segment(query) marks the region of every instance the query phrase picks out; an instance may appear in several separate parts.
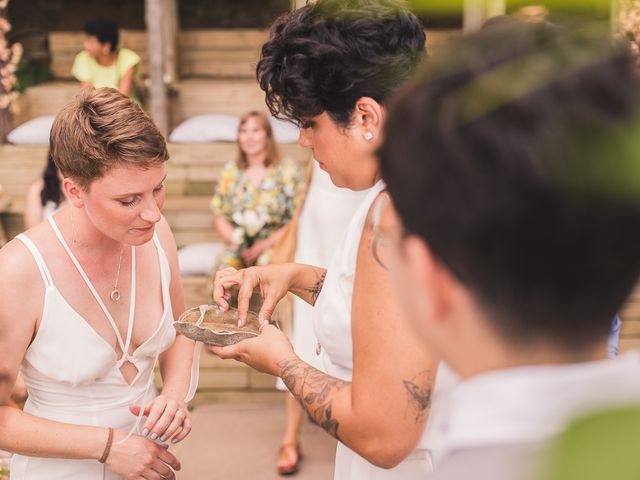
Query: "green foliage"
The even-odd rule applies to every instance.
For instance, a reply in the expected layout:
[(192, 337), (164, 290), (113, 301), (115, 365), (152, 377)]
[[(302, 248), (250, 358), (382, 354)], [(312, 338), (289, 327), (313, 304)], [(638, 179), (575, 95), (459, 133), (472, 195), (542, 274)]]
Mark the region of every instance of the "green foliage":
[(40, 63), (30, 62), (23, 60), (18, 66), (16, 73), (18, 80), (18, 84), (16, 90), (21, 93), (25, 91), (27, 88), (50, 80), (51, 76), (50, 72), (47, 66)]
[(550, 466), (543, 480), (638, 480), (640, 476), (640, 457), (637, 452), (640, 441), (640, 407), (628, 407), (601, 413), (585, 419), (577, 421), (559, 438), (552, 450)]

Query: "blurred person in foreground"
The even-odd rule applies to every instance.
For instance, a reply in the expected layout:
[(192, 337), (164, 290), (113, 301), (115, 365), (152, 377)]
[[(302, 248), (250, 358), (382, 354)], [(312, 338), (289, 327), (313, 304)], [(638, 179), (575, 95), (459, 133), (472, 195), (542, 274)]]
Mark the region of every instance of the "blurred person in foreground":
[(537, 478), (547, 444), (576, 416), (624, 404), (640, 404), (640, 354), (631, 351), (613, 360), (606, 359), (611, 320), (630, 293), (640, 273), (640, 163), (638, 148), (640, 86), (629, 54), (593, 32), (560, 32), (544, 27), (523, 27), (478, 33), (452, 45), (449, 52), (431, 60), (425, 74), (394, 103), (385, 128), (385, 141), (380, 151), (382, 173), (404, 228), (388, 228), (383, 215), (379, 230), (396, 252), (391, 263), (395, 289), (425, 347), (435, 350), (464, 380), (443, 399), (446, 407), (429, 421), (441, 447), (432, 479), (511, 480)]

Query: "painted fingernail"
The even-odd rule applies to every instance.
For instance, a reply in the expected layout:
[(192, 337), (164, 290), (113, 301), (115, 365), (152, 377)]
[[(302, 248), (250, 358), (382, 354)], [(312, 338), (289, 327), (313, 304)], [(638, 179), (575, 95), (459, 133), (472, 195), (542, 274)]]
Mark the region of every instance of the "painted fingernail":
[(146, 428), (145, 428), (142, 433), (142, 436), (147, 437), (149, 433), (149, 430)]
[(167, 440), (167, 436), (165, 435), (164, 435), (160, 437), (160, 439), (163, 443), (164, 442)]
[(175, 439), (173, 439), (172, 442), (173, 444), (177, 444), (179, 440)]
[(155, 432), (153, 433), (152, 433), (150, 438), (155, 441), (158, 437), (158, 436)]

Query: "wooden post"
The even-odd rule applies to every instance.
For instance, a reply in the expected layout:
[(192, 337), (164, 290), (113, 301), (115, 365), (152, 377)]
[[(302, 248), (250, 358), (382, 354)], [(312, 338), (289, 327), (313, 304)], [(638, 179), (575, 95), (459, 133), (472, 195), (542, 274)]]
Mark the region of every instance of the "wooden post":
[(622, 25), (621, 26), (622, 16), (623, 12), (625, 12), (629, 6), (629, 2), (624, 0), (611, 0), (610, 5), (610, 19), (611, 29), (614, 34), (620, 32)]
[(178, 33), (179, 29), (178, 14), (176, 0), (164, 0), (165, 4), (164, 11), (164, 30), (166, 37), (166, 47), (165, 56), (166, 60), (165, 83), (170, 86), (175, 82), (178, 77)]
[(506, 0), (486, 0), (486, 19), (496, 16), (502, 15), (506, 14)]
[(161, 133), (166, 136), (169, 128), (167, 94), (165, 82), (165, 51), (166, 53), (165, 42), (166, 38), (163, 34), (163, 26), (166, 25), (164, 20), (165, 14), (164, 10), (165, 4), (162, 0), (146, 0), (145, 5), (146, 9), (145, 13), (148, 39), (150, 88), (150, 104), (149, 104), (151, 116)]
[(479, 30), (487, 19), (498, 15), (502, 15), (506, 13), (506, 0), (464, 0), (464, 8), (463, 31), (466, 33), (470, 33)]

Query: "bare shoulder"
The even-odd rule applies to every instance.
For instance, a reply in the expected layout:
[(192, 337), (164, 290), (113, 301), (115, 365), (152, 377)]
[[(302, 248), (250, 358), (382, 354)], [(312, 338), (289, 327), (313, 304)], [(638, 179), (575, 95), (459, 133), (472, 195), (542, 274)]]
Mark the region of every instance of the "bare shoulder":
[(32, 183), (29, 187), (28, 190), (28, 196), (31, 197), (39, 196), (44, 187), (44, 182), (42, 178), (40, 178)]
[(169, 256), (177, 254), (177, 248), (175, 240), (170, 226), (164, 216), (162, 216), (160, 221), (156, 225), (156, 232), (161, 245), (165, 251)]
[(169, 223), (163, 215), (159, 222), (156, 225), (156, 232), (159, 240), (172, 268), (177, 267), (178, 257), (178, 248)]
[(382, 191), (373, 202), (367, 214), (359, 248), (359, 256), (362, 263), (366, 263), (370, 262), (386, 270), (389, 262), (390, 250), (393, 241), (398, 239), (402, 231), (402, 225), (393, 205), (391, 198), (387, 191)]
[(378, 194), (368, 211), (365, 224), (365, 229), (380, 230), (384, 231), (391, 228), (396, 228), (400, 226), (401, 222), (393, 205), (393, 202), (387, 190), (384, 190)]
[(36, 293), (33, 288), (42, 284), (41, 276), (34, 258), (24, 243), (18, 239), (14, 239), (0, 249), (0, 283), (3, 287), (0, 290), (0, 296), (3, 305), (16, 301), (24, 301), (26, 291), (30, 296)]

